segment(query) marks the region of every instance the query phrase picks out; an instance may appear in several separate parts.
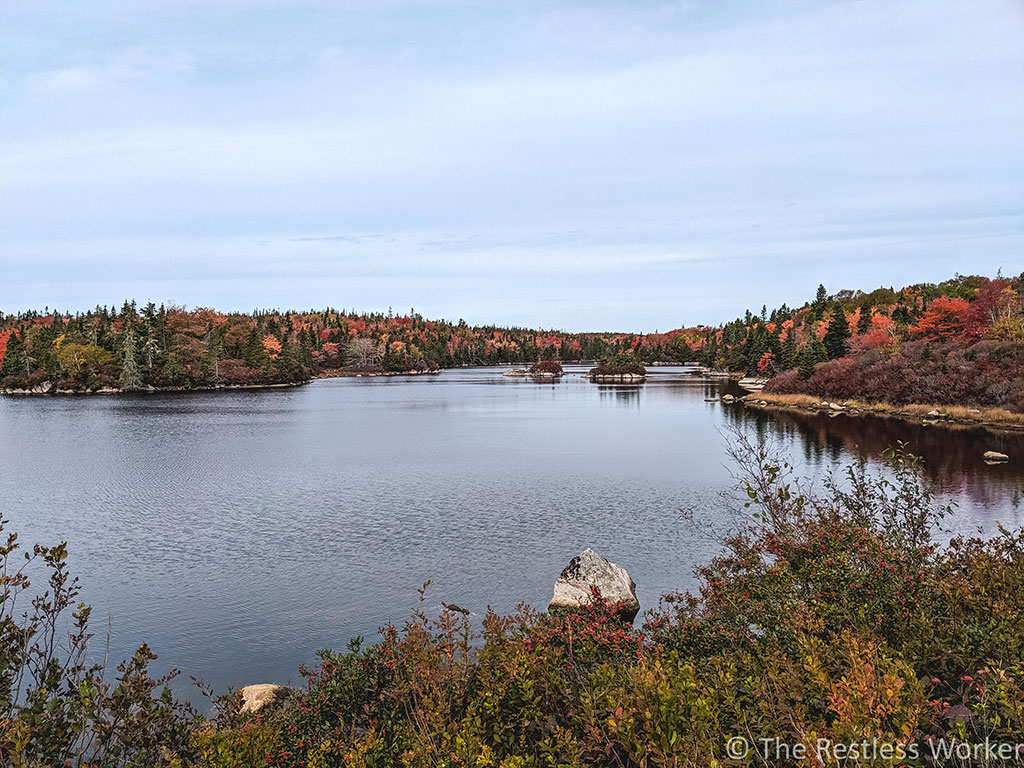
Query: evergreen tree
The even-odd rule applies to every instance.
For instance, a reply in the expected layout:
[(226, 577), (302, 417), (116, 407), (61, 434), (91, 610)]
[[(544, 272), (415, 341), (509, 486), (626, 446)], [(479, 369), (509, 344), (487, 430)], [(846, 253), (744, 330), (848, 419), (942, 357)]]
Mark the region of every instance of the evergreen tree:
[(780, 370), (788, 370), (797, 365), (797, 345), (795, 328), (789, 328), (786, 333), (785, 337), (781, 344), (781, 350), (778, 356)]
[(142, 378), (136, 358), (136, 335), (134, 329), (131, 325), (126, 325), (122, 338), (122, 364), (119, 382), (121, 389), (127, 391), (132, 391), (140, 389), (142, 385)]
[(142, 354), (147, 370), (152, 370), (156, 360), (160, 353), (160, 344), (154, 331), (152, 334), (147, 334), (142, 347)]
[(811, 306), (812, 310), (812, 314), (815, 320), (821, 320), (827, 308), (828, 295), (824, 285), (819, 284), (815, 299)]
[(209, 365), (212, 378), (215, 385), (220, 385), (221, 381), (220, 368), (220, 362), (224, 355), (224, 330), (219, 326), (210, 330), (208, 337), (208, 351)]
[(21, 337), (16, 333), (12, 332), (8, 337), (6, 351), (0, 370), (0, 378), (11, 376), (17, 376), (26, 375), (29, 371), (28, 355)]
[(858, 334), (864, 334), (869, 330), (871, 321), (872, 311), (872, 307), (869, 300), (865, 299), (860, 308), (860, 315), (858, 320), (857, 331)]
[(801, 379), (806, 379), (812, 376), (817, 365), (827, 359), (827, 352), (821, 340), (813, 339), (800, 349), (798, 357), (798, 363), (799, 375)]
[(823, 340), (828, 359), (836, 359), (844, 356), (847, 352), (848, 340), (850, 336), (849, 325), (842, 307), (838, 303), (833, 308), (832, 315)]
[(263, 341), (256, 327), (252, 326), (248, 335), (243, 348), (243, 358), (247, 366), (255, 368), (266, 368), (269, 364), (270, 360), (265, 348), (264, 349)]
[(891, 314), (892, 319), (896, 324), (909, 325), (913, 320), (913, 318), (908, 307), (901, 304), (894, 308)]

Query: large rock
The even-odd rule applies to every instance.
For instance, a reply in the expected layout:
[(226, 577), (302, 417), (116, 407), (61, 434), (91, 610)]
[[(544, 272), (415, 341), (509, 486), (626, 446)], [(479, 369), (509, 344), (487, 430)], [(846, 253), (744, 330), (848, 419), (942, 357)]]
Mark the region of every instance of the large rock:
[(994, 463), (1001, 462), (1005, 462), (1009, 459), (1008, 455), (1000, 452), (992, 451), (987, 451), (982, 455), (985, 461)]
[(602, 597), (611, 604), (621, 604), (620, 617), (631, 624), (640, 608), (635, 589), (635, 584), (624, 568), (609, 561), (589, 548), (570, 561), (554, 585), (554, 594), (549, 606), (549, 612), (576, 608), (594, 603), (592, 587), (596, 587)]
[(242, 697), (241, 712), (256, 712), (266, 706), (277, 703), (284, 699), (289, 691), (287, 687), (274, 684), (255, 684), (243, 687), (239, 691)]

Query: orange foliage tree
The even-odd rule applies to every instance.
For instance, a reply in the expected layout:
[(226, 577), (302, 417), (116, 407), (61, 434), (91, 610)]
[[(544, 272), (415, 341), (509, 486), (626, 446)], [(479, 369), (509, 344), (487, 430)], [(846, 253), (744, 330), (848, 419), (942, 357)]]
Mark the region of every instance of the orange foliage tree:
[(953, 298), (946, 296), (941, 296), (932, 301), (926, 312), (910, 330), (914, 334), (927, 339), (948, 339), (962, 335), (966, 329), (969, 319), (970, 306), (969, 302), (961, 298)]

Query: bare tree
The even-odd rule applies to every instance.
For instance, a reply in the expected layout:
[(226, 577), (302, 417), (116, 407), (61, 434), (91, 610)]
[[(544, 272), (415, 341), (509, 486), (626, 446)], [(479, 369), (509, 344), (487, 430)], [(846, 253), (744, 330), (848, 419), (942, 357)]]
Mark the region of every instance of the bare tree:
[(346, 359), (349, 365), (361, 369), (378, 367), (382, 358), (380, 345), (370, 338), (356, 338), (349, 342), (345, 349)]

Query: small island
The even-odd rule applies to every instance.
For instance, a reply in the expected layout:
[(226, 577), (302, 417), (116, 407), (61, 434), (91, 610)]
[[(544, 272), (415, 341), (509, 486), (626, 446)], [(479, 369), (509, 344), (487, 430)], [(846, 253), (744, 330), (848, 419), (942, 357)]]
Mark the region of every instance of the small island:
[(539, 378), (558, 378), (565, 374), (559, 361), (555, 360), (542, 360), (533, 364), (529, 370), (529, 376)]
[(646, 377), (646, 369), (637, 357), (631, 353), (621, 353), (602, 362), (597, 366), (593, 368), (586, 374), (592, 381), (600, 383), (639, 383), (644, 381)]

